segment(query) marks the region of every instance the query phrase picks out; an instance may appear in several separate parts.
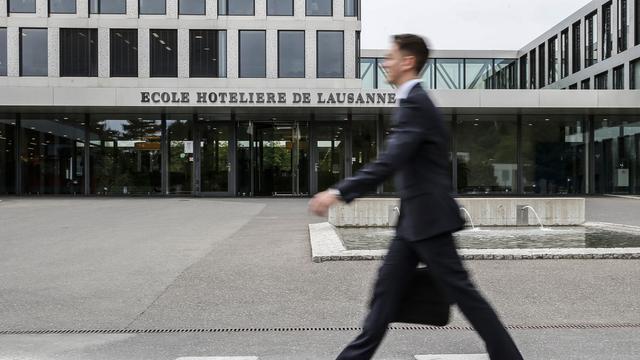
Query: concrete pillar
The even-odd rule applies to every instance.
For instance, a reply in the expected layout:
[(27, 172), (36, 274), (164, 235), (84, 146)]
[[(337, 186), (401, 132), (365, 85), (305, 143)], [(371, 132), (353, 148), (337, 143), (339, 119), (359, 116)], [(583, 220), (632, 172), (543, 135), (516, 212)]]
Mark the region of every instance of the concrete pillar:
[(137, 0), (126, 0), (126, 5), (127, 17), (132, 18), (138, 18), (139, 16), (139, 4)]
[(48, 16), (48, 0), (36, 0), (36, 17), (43, 18), (47, 18)]
[(306, 0), (294, 0), (294, 17), (297, 19), (304, 19), (306, 15)]
[(279, 62), (278, 53), (278, 30), (272, 29), (266, 31), (266, 77), (272, 79), (278, 78), (278, 66)]
[(228, 29), (227, 32), (227, 78), (232, 79), (237, 79), (239, 76), (239, 35), (238, 30), (234, 29)]
[(150, 78), (150, 33), (149, 28), (138, 28), (138, 72), (139, 78)]
[(254, 11), (255, 17), (258, 19), (266, 19), (266, 13), (267, 15), (266, 8), (266, 1), (268, 0), (255, 0), (254, 7), (255, 5)]
[(178, 17), (178, 0), (166, 0), (166, 16), (173, 19)]
[(631, 89), (631, 68), (630, 63), (625, 61), (624, 66), (624, 89), (627, 90)]
[(10, 77), (16, 77), (20, 75), (20, 60), (19, 56), (20, 50), (20, 33), (18, 27), (8, 27), (7, 30), (7, 75)]
[(48, 77), (60, 77), (60, 28), (48, 28), (47, 32), (48, 36)]
[(89, 1), (86, 1), (82, 0), (80, 1), (76, 1), (76, 12), (78, 17), (81, 18), (87, 18), (90, 16), (89, 11)]
[(632, 47), (639, 42), (636, 36), (636, 29), (639, 19), (636, 19), (636, 0), (628, 0), (627, 7), (628, 11), (630, 15), (629, 20), (628, 48)]
[(178, 78), (189, 78), (189, 48), (190, 42), (189, 35), (189, 29), (184, 28), (180, 28), (177, 35), (178, 37), (178, 74)]
[(0, 0), (0, 18), (6, 17), (8, 16), (7, 12), (8, 8), (7, 0)]
[(110, 77), (110, 28), (98, 28), (98, 53), (99, 59), (98, 72), (98, 77), (102, 78), (106, 78)]
[(218, 16), (217, 12), (218, 10), (218, 1), (216, 0), (210, 0), (206, 1), (206, 18), (211, 19), (216, 19)]
[(333, 19), (336, 20), (344, 20), (345, 0), (333, 0)]
[(316, 78), (317, 71), (316, 67), (317, 59), (316, 61), (317, 55), (316, 49), (317, 39), (316, 30), (308, 30), (305, 34), (305, 57), (306, 77), (311, 79)]
[(345, 58), (344, 75), (345, 79), (356, 79), (356, 48), (356, 41), (355, 39), (356, 35), (355, 31), (344, 31), (345, 42), (344, 57)]

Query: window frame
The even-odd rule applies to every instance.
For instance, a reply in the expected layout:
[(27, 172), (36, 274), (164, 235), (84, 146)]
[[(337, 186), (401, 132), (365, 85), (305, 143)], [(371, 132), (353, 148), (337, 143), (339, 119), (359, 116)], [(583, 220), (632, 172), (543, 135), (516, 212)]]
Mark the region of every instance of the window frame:
[[(345, 79), (345, 71), (346, 63), (344, 58), (345, 56), (345, 37), (344, 35), (345, 31), (341, 30), (316, 30), (316, 78), (323, 79)], [(319, 57), (319, 43), (318, 38), (319, 40), (320, 33), (341, 33), (342, 35), (342, 76), (332, 77), (322, 76), (320, 78), (318, 69), (319, 71), (320, 62), (318, 61)]]
[[(267, 10), (266, 8), (267, 16), (294, 16), (295, 12), (295, 1), (293, 0), (289, 0), (291, 4), (291, 13), (289, 14), (270, 14), (269, 11), (269, 2), (273, 0), (266, 0), (267, 3), (266, 4)], [(254, 5), (254, 14), (255, 12), (255, 3)]]
[(181, 16), (206, 16), (207, 14), (207, 0), (202, 0), (203, 10), (202, 8), (202, 13), (195, 14), (183, 13), (181, 11), (181, 5), (183, 0), (178, 0), (178, 15)]
[(55, 12), (51, 10), (52, 6), (51, 7), (51, 2), (54, 0), (48, 0), (48, 8), (49, 14), (77, 14), (77, 0), (73, 0), (74, 8), (75, 9), (71, 12)]
[(114, 52), (112, 46), (113, 48), (113, 36), (114, 32), (119, 31), (128, 31), (135, 32), (136, 36), (136, 43), (137, 53), (139, 53), (139, 33), (138, 28), (110, 28), (109, 35), (109, 47), (110, 51), (109, 62), (109, 77), (116, 78), (130, 78), (139, 76), (139, 62), (136, 56), (136, 67), (135, 65), (136, 70), (134, 75), (114, 75), (114, 63), (113, 56)]
[[(59, 55), (59, 67), (60, 77), (71, 77), (90, 78), (99, 76), (99, 47), (98, 38), (99, 36), (97, 28), (60, 28)], [(89, 64), (88, 68), (89, 72), (87, 75), (67, 75), (63, 74), (63, 32), (70, 31), (81, 31), (86, 30), (88, 34), (94, 33), (96, 39), (92, 39), (90, 34), (87, 39), (89, 50), (88, 57), (86, 60)], [(95, 40), (95, 66), (95, 73), (91, 68), (92, 58), (91, 45), (91, 40)]]
[[(267, 63), (268, 61), (266, 53), (267, 51), (267, 31), (263, 29), (242, 29), (238, 31), (238, 78), (247, 79), (260, 79), (267, 78)], [(264, 36), (265, 50), (264, 58), (265, 60), (265, 69), (264, 76), (258, 77), (248, 77), (242, 76), (242, 51), (241, 53), (242, 47), (242, 32), (262, 32)]]
[(329, 15), (310, 15), (308, 10), (308, 6), (307, 5), (309, 0), (305, 0), (305, 16), (308, 17), (333, 17), (334, 15), (334, 8), (333, 10), (334, 4), (334, 0), (327, 0), (331, 2), (331, 6), (330, 7), (331, 11)]
[[(164, 2), (164, 12), (162, 13), (143, 13), (141, 4), (143, 0), (138, 0), (138, 15), (141, 16), (166, 16), (167, 14), (167, 0), (160, 0)], [(132, 0), (127, 0), (130, 1)], [(126, 0), (125, 3), (126, 5)]]
[[(291, 79), (305, 79), (307, 74), (306, 69), (306, 30), (286, 30), (282, 29), (277, 32), (278, 36), (277, 47), (278, 47), (277, 51), (278, 57), (277, 55), (278, 67), (278, 78)], [(280, 45), (281, 43), (280, 34), (284, 32), (288, 32), (303, 33), (303, 75), (300, 77), (285, 76), (281, 76), (280, 62), (281, 58), (280, 53)]]

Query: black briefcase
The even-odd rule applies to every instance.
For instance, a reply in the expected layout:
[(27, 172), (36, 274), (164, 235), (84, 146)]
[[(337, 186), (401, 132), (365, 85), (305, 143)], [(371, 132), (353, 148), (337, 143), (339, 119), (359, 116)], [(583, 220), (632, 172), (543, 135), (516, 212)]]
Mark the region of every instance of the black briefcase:
[(450, 320), (450, 302), (442, 286), (432, 277), (428, 268), (417, 268), (412, 277), (409, 288), (399, 307), (397, 315), (392, 322), (397, 322), (439, 326), (444, 326), (448, 324)]

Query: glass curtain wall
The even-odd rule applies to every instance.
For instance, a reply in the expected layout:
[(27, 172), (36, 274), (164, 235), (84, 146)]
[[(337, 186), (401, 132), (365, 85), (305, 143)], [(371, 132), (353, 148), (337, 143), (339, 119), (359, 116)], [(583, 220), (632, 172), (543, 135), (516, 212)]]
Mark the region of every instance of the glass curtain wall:
[(518, 60), (514, 59), (495, 59), (494, 62), (495, 73), (492, 88), (499, 89), (518, 89)]
[(567, 77), (569, 74), (569, 29), (565, 29), (561, 34), (560, 47), (561, 45), (560, 54), (560, 77), (563, 78)]
[(595, 189), (597, 193), (612, 194), (640, 194), (640, 119), (636, 116), (608, 116), (595, 118), (594, 133), (595, 177)]
[(435, 66), (435, 87), (438, 89), (462, 89), (464, 65), (463, 67), (463, 59), (437, 59)]
[(522, 144), (523, 192), (527, 194), (555, 195), (584, 193), (585, 175), (585, 155), (586, 157), (584, 122), (580, 116), (524, 116), (522, 123)]
[(194, 135), (192, 115), (188, 114), (168, 114), (166, 122), (166, 132), (168, 147), (168, 192), (171, 194), (191, 194), (193, 190), (194, 172)]
[(16, 127), (16, 120), (10, 115), (6, 115), (0, 114), (0, 194), (15, 194), (16, 192), (15, 182), (16, 178), (16, 158), (15, 149), (17, 136)]
[(90, 193), (102, 195), (125, 195), (142, 194), (146, 195), (161, 194), (161, 126), (162, 122), (159, 115), (134, 115), (115, 114), (111, 115), (92, 115), (89, 128), (90, 138)]
[(455, 146), (457, 153), (457, 185), (459, 194), (487, 194), (512, 193), (517, 191), (517, 120), (515, 116), (495, 115), (474, 116), (462, 115), (457, 118), (455, 133)]
[(464, 59), (465, 69), (465, 89), (490, 89), (493, 87), (491, 83), (493, 75), (493, 59)]
[(84, 148), (85, 144), (84, 115), (66, 114), (64, 115), (24, 115), (21, 120), (20, 137), (21, 135), (20, 149), (22, 189), (23, 194), (32, 195), (55, 194), (84, 194)]

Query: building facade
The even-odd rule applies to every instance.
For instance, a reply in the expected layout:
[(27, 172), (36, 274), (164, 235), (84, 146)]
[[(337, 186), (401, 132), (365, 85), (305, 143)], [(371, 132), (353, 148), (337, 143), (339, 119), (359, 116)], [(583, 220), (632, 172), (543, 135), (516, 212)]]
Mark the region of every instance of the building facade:
[[(381, 68), (384, 50), (360, 50), (360, 2), (356, 0), (0, 0), (0, 195), (65, 195), (308, 196), (352, 174), (382, 151), (396, 97)], [(533, 195), (554, 196), (609, 193), (640, 194), (640, 91), (633, 90), (640, 81), (640, 61), (638, 0), (596, 1), (591, 3), (519, 51), (436, 51), (421, 75), (451, 129), (451, 174), (455, 192), (461, 195)], [(391, 180), (378, 189), (380, 195), (394, 194)]]

